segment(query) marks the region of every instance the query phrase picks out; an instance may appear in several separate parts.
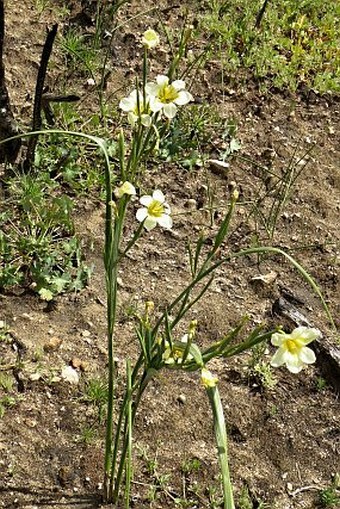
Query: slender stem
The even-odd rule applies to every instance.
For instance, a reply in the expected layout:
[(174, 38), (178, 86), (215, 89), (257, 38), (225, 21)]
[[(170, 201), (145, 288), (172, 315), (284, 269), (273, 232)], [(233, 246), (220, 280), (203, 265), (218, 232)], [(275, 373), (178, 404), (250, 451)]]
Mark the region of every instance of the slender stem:
[(126, 478), (125, 487), (125, 503), (126, 509), (129, 509), (130, 505), (130, 491), (132, 475), (132, 432), (133, 428), (132, 413), (132, 384), (131, 365), (129, 359), (126, 364), (127, 374), (127, 391), (129, 395), (128, 401), (127, 414), (126, 421), (127, 419), (127, 457), (125, 469)]
[[(112, 498), (113, 503), (116, 503), (118, 499), (119, 491), (122, 480), (123, 473), (126, 466), (126, 459), (129, 448), (129, 422), (133, 428), (136, 415), (139, 404), (142, 396), (148, 384), (152, 377), (147, 374), (149, 373), (144, 371), (142, 378), (139, 384), (139, 389), (134, 401), (131, 405), (131, 413), (129, 418), (129, 411), (125, 412), (127, 413), (124, 425), (123, 438), (123, 448), (121, 454), (117, 475), (115, 482), (115, 489)], [(126, 398), (127, 405), (129, 405), (129, 399), (131, 400), (132, 396)]]
[(215, 436), (219, 459), (222, 477), (224, 504), (224, 509), (235, 509), (232, 486), (230, 478), (228, 459), (228, 449), (226, 428), (223, 409), (221, 400), (217, 386), (206, 388), (207, 393), (212, 410), (214, 419), (214, 426)]
[[(112, 454), (111, 470), (110, 477), (110, 481), (108, 490), (109, 494), (109, 501), (112, 501), (114, 496), (113, 491), (117, 461), (119, 446), (121, 439), (122, 435), (125, 436), (125, 427), (123, 433), (122, 430), (123, 420), (129, 400), (132, 396), (131, 397), (126, 390), (123, 402), (120, 406), (119, 418), (116, 426), (115, 435), (115, 441)], [(131, 377), (131, 384), (133, 393), (136, 385), (136, 380), (140, 369), (143, 363), (143, 357), (141, 353), (133, 369)], [(122, 459), (121, 457), (120, 462), (121, 464)]]
[[(108, 335), (108, 395), (107, 418), (105, 448), (105, 459), (104, 496), (107, 501), (110, 497), (110, 479), (112, 459), (113, 427), (114, 389), (115, 374), (114, 353), (114, 328), (116, 319), (117, 303), (117, 286), (118, 268), (119, 248), (126, 208), (126, 202), (123, 201), (118, 204), (117, 216), (113, 227), (114, 231), (114, 235), (112, 236), (112, 210), (108, 210), (111, 215), (106, 217), (107, 221), (107, 229), (108, 241), (105, 247), (105, 252), (104, 256), (105, 260), (107, 295), (107, 313)], [(110, 198), (106, 204), (112, 207)]]

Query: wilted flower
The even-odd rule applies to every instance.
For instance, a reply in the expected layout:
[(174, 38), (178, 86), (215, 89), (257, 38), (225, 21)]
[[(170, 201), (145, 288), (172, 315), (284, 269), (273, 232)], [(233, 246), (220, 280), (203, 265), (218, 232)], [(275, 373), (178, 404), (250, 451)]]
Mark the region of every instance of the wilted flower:
[(155, 190), (151, 196), (147, 195), (141, 197), (140, 202), (144, 207), (137, 210), (136, 217), (139, 222), (144, 222), (144, 226), (148, 231), (151, 230), (158, 224), (164, 228), (168, 229), (172, 229), (172, 220), (170, 216), (171, 210), (169, 206), (165, 201), (165, 198), (163, 194), (160, 190)]
[(128, 97), (124, 98), (120, 101), (119, 106), (123, 111), (128, 113), (128, 118), (129, 122), (132, 126), (140, 119), (141, 124), (147, 127), (151, 126), (151, 121), (150, 110), (147, 102), (145, 105), (143, 94), (139, 91), (133, 90)]
[(169, 83), (169, 78), (164, 75), (158, 75), (156, 79), (156, 83), (152, 82), (147, 83), (145, 89), (149, 97), (149, 104), (152, 112), (157, 112), (162, 111), (167, 118), (172, 119), (176, 114), (177, 110), (177, 106), (181, 106), (186, 104), (193, 100), (193, 98), (191, 94), (185, 90), (185, 82), (182, 80), (177, 80)]
[(142, 38), (142, 42), (144, 46), (148, 49), (152, 49), (158, 45), (160, 41), (160, 38), (156, 31), (153, 31), (155, 30), (149, 28), (149, 29), (144, 32)]
[[(166, 348), (162, 356), (162, 358), (167, 365), (176, 364), (182, 364), (183, 356), (185, 352), (185, 347), (181, 347), (175, 344), (172, 349), (167, 341), (165, 344)], [(187, 344), (188, 340), (188, 334), (185, 334), (181, 339), (181, 343)], [(189, 352), (186, 357), (186, 361), (189, 361), (193, 359), (193, 357)]]
[(202, 368), (201, 373), (201, 381), (203, 385), (206, 389), (215, 387), (216, 386), (218, 382), (218, 378), (213, 375), (210, 371), (205, 368)]
[(282, 331), (273, 334), (271, 338), (272, 344), (279, 347), (271, 361), (271, 365), (274, 367), (278, 367), (285, 364), (288, 370), (293, 373), (297, 373), (301, 371), (305, 364), (311, 364), (315, 362), (316, 358), (314, 352), (309, 348), (305, 346), (320, 336), (320, 332), (318, 329), (305, 327), (297, 327), (292, 333), (288, 334)]
[(116, 188), (114, 191), (115, 197), (118, 199), (125, 195), (127, 195), (131, 196), (136, 195), (136, 191), (135, 187), (130, 183), (131, 182), (125, 181), (121, 186)]

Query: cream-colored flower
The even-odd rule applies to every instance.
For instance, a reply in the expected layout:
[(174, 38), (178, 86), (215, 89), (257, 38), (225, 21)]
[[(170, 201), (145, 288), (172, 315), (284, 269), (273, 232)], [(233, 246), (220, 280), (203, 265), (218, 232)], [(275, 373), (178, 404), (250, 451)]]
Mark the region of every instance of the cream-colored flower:
[(155, 82), (150, 82), (146, 84), (145, 89), (148, 95), (150, 108), (153, 113), (162, 111), (165, 117), (172, 119), (176, 114), (177, 110), (177, 106), (181, 106), (186, 104), (193, 100), (193, 96), (189, 92), (185, 90), (185, 82), (182, 80), (177, 80), (169, 83), (169, 78), (164, 75), (158, 75)]
[(122, 185), (116, 188), (115, 187), (114, 193), (116, 198), (119, 199), (123, 197), (124, 195), (128, 195), (131, 196), (136, 195), (136, 190), (134, 186), (129, 182), (127, 181), (125, 181)]
[(119, 106), (123, 111), (128, 113), (128, 118), (130, 125), (134, 126), (136, 122), (140, 119), (141, 124), (148, 128), (151, 124), (152, 120), (151, 121), (150, 111), (148, 103), (144, 104), (144, 99), (143, 94), (139, 91), (137, 94), (137, 90), (133, 90), (128, 97), (124, 98), (120, 101)]
[[(172, 349), (167, 341), (165, 344), (165, 350), (162, 356), (163, 361), (168, 365), (175, 364), (182, 364), (183, 356), (185, 352), (185, 346), (188, 341), (188, 334), (185, 334), (181, 339), (181, 343), (185, 344), (182, 346), (178, 344), (174, 344)], [(193, 360), (193, 356), (189, 353), (186, 357), (186, 361), (190, 361)]]
[(293, 373), (299, 373), (303, 368), (305, 364), (311, 364), (315, 362), (316, 358), (314, 352), (305, 345), (309, 344), (320, 336), (320, 332), (318, 329), (305, 327), (297, 327), (292, 333), (288, 334), (282, 331), (273, 334), (271, 338), (272, 345), (279, 347), (271, 361), (271, 366), (278, 367), (285, 364), (288, 370)]
[(140, 198), (140, 202), (143, 207), (137, 210), (136, 216), (137, 220), (144, 223), (144, 226), (148, 231), (151, 230), (158, 224), (162, 227), (168, 229), (172, 229), (172, 219), (170, 215), (171, 211), (170, 207), (166, 202), (163, 193), (159, 190), (155, 190), (151, 196), (145, 195)]
[(159, 43), (160, 42), (160, 38), (157, 32), (150, 28), (144, 32), (142, 38), (142, 42), (144, 46), (148, 49), (152, 49), (156, 47)]
[(213, 375), (210, 371), (205, 368), (202, 368), (201, 373), (201, 381), (203, 385), (206, 389), (215, 387), (216, 386), (218, 382), (218, 378)]

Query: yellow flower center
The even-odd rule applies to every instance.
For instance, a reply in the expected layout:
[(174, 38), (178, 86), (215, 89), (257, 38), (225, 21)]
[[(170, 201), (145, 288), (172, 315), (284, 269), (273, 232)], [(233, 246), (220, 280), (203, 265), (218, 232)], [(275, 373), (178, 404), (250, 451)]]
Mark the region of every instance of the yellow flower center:
[(165, 85), (160, 88), (160, 89), (158, 93), (159, 100), (163, 103), (171, 103), (176, 99), (178, 98), (179, 94), (177, 90), (172, 86), (174, 85)]
[(292, 340), (288, 340), (284, 343), (286, 343), (286, 346), (289, 352), (294, 355), (297, 354), (300, 349), (300, 348), (296, 341)]
[(148, 211), (148, 215), (151, 216), (159, 218), (160, 217), (164, 214), (164, 207), (162, 203), (156, 200), (153, 200), (151, 204), (149, 205), (147, 209)]

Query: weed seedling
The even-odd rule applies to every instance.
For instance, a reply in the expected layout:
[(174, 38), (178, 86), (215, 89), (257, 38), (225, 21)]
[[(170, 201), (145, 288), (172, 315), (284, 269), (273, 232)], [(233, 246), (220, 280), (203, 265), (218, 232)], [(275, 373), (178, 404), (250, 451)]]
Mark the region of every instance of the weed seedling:
[(323, 489), (319, 491), (319, 503), (322, 508), (335, 508), (339, 507), (340, 503), (340, 474), (336, 473), (331, 484), (328, 488)]

